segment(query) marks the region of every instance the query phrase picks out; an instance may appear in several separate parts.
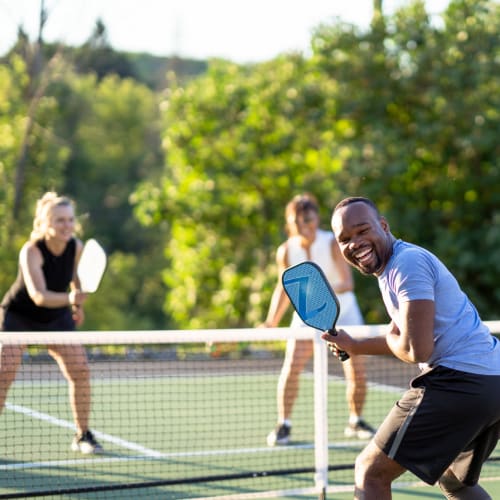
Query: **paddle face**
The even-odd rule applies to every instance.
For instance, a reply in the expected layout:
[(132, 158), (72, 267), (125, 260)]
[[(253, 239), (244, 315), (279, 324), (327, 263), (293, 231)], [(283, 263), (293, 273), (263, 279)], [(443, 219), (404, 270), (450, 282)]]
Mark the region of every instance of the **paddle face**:
[(317, 265), (312, 262), (304, 262), (285, 270), (282, 276), (282, 282), (285, 290), (299, 316), (305, 324), (312, 327), (323, 331), (333, 329), (337, 320), (340, 310), (338, 302), (322, 271)]
[[(307, 261), (288, 268), (283, 272), (282, 279), (283, 286), (294, 308), (301, 319), (307, 325), (322, 331), (329, 331), (335, 336), (335, 327), (340, 311), (340, 306), (337, 298), (320, 267), (313, 262)], [(347, 353), (340, 351), (339, 358), (343, 361), (350, 357)]]
[(97, 290), (105, 270), (107, 261), (106, 255), (103, 249), (95, 239), (89, 239), (85, 244), (81, 255), (77, 270), (77, 274), (81, 284), (81, 288), (83, 292), (93, 293)]

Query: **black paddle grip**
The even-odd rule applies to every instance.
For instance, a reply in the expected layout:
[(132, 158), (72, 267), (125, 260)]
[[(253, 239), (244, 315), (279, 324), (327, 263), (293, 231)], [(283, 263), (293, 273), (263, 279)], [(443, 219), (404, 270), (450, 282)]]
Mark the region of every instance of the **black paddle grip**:
[[(350, 357), (348, 353), (344, 351), (338, 350), (337, 351), (337, 355), (339, 359), (343, 362), (349, 359)], [(331, 329), (327, 331), (330, 335), (335, 336), (337, 335), (337, 333), (335, 329)], [(330, 349), (331, 350), (332, 350), (331, 346)]]

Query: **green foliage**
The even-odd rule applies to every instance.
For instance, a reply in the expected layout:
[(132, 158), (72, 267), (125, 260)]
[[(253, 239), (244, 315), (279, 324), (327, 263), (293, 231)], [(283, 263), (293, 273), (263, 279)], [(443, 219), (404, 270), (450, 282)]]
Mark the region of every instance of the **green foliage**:
[[(491, 1), (452, 1), (445, 17), (445, 30), (440, 30), (431, 25), (420, 1), (397, 13), (387, 24), (388, 28), (381, 41), (373, 32), (357, 36), (352, 31), (326, 28), (317, 35), (313, 43), (318, 64), (326, 74), (339, 80), (339, 88), (356, 88), (355, 102), (343, 93), (337, 97), (339, 113), (353, 121), (357, 132), (351, 140), (354, 155), (346, 161), (343, 174), (351, 177), (337, 180), (347, 187), (346, 193), (360, 193), (374, 198), (389, 216), (393, 229), (403, 237), (432, 248), (453, 270), (486, 315), (494, 316), (498, 293), (491, 285), (498, 256), (498, 191), (500, 170), (498, 164), (499, 96), (498, 57), (500, 46), (497, 34), (500, 23), (500, 7)], [(339, 50), (349, 55), (348, 59), (339, 56)]]
[(149, 330), (169, 327), (161, 313), (161, 306), (165, 293), (160, 274), (157, 272), (158, 264), (154, 265), (151, 261), (132, 254), (125, 254), (121, 252), (115, 252), (110, 256), (104, 276), (98, 291), (90, 296), (85, 304), (86, 318), (82, 328), (86, 330)]
[[(373, 198), (388, 217), (395, 234), (432, 249), (450, 266), (485, 318), (497, 318), (500, 247), (499, 133), (500, 125), (500, 5), (489, 0), (452, 0), (441, 24), (431, 23), (422, 1), (411, 2), (390, 17), (375, 15), (371, 28), (363, 32), (341, 22), (318, 26), (312, 38), (312, 57), (289, 54), (261, 64), (241, 65), (216, 60), (209, 62), (150, 59), (115, 53), (107, 43), (102, 24), (86, 45), (78, 49), (45, 46), (39, 54), (24, 33), (0, 67), (0, 255), (3, 264), (0, 285), (5, 291), (16, 273), (18, 250), (30, 232), (35, 200), (47, 189), (56, 189), (76, 198), (84, 229), (83, 238), (96, 237), (107, 249), (110, 263), (101, 288), (87, 303), (86, 329), (213, 328), (246, 327), (262, 322), (276, 278), (275, 249), (285, 237), (283, 214), (286, 203), (298, 192), (311, 191), (320, 200), (324, 228), (328, 226), (331, 209), (344, 195), (365, 195)], [(355, 273), (358, 293), (367, 322), (378, 323), (386, 319), (375, 279)], [(166, 76), (166, 90), (154, 91)]]
[[(215, 61), (210, 65), (208, 73), (183, 87), (173, 85), (164, 106), (166, 128), (163, 142), (169, 157), (156, 205), (144, 193), (153, 191), (153, 187), (145, 185), (137, 196), (148, 207), (140, 210), (144, 219), (149, 213), (149, 220), (167, 219), (171, 231), (166, 250), (169, 266), (164, 275), (166, 284), (172, 292), (167, 296), (166, 311), (184, 328), (247, 326), (259, 322), (266, 306), (262, 299), (261, 289), (269, 289), (276, 278), (272, 251), (284, 236), (282, 229), (284, 205), (296, 191), (315, 188), (319, 179), (323, 184), (318, 195), (329, 195), (335, 188), (334, 182), (317, 173), (319, 163), (325, 173), (335, 173), (339, 163), (336, 158), (326, 158), (317, 151), (318, 135), (317, 124), (327, 115), (332, 103), (326, 99), (330, 82), (320, 77), (303, 57), (296, 55), (277, 59), (261, 65), (245, 67), (222, 61)], [(343, 136), (348, 125), (341, 122), (332, 136)]]
[(15, 276), (17, 264), (17, 257), (11, 237), (13, 222), (13, 215), (14, 185), (13, 180), (15, 159), (19, 150), (22, 134), (25, 110), (22, 98), (22, 85), (18, 84), (27, 77), (24, 66), (21, 61), (15, 61), (19, 63), (12, 68), (5, 66), (0, 66), (0, 174), (1, 178), (0, 187), (0, 258), (3, 264), (4, 271), (0, 274), (0, 285), (5, 291)]
[(159, 141), (157, 100), (155, 94), (146, 87), (132, 80), (109, 76), (99, 81), (94, 75), (82, 76), (71, 73), (55, 91), (66, 112), (61, 124), (61, 131), (73, 145), (73, 153), (66, 166), (67, 173), (65, 191), (77, 200), (79, 209), (83, 215), (84, 238), (95, 237), (104, 245), (110, 257), (111, 268), (107, 273), (114, 279), (112, 288), (100, 290), (90, 301), (85, 329), (131, 329), (164, 328), (169, 324), (161, 310), (165, 290), (161, 278), (161, 269), (164, 263), (159, 243), (161, 226), (151, 229), (142, 226), (133, 216), (130, 198), (138, 182), (145, 178), (152, 179), (162, 162)]
[(13, 54), (4, 65), (0, 66), (0, 174), (2, 182), (0, 188), (0, 256), (5, 270), (0, 275), (0, 287), (5, 291), (16, 274), (18, 251), (31, 230), (35, 201), (44, 190), (57, 189), (62, 183), (62, 171), (69, 152), (65, 144), (60, 143), (54, 136), (54, 130), (57, 113), (57, 102), (44, 92), (46, 78), (57, 78), (58, 60), (37, 78), (32, 77), (26, 63), (20, 56)]
[(170, 57), (165, 57), (144, 53), (127, 53), (127, 57), (133, 67), (133, 71), (138, 81), (143, 83), (153, 90), (161, 92), (167, 85), (169, 73), (174, 73), (177, 77), (183, 81), (187, 81), (198, 75), (206, 73), (207, 67), (207, 61), (182, 58), (174, 56)]
[[(18, 250), (30, 234), (35, 202), (44, 191), (53, 189), (75, 198), (84, 230), (82, 238), (96, 237), (111, 255), (109, 275), (116, 273), (115, 284), (111, 286), (102, 308), (98, 298), (105, 293), (106, 286), (89, 300), (89, 312), (84, 328), (93, 329), (166, 328), (168, 324), (162, 311), (162, 304), (165, 291), (160, 271), (164, 264), (158, 241), (162, 231), (142, 227), (133, 216), (129, 198), (139, 180), (152, 177), (162, 162), (159, 142), (157, 97), (148, 88), (132, 80), (109, 77), (98, 80), (94, 75), (80, 76), (61, 61), (55, 69), (48, 65), (38, 80), (33, 80), (22, 58), (13, 53), (8, 65), (0, 66), (0, 169), (4, 182), (0, 190), (2, 218), (0, 224), (1, 254), (3, 265), (0, 282), (4, 294), (16, 275)], [(16, 200), (19, 199), (19, 210), (15, 212)], [(20, 177), (20, 163), (25, 174)]]
[(148, 88), (128, 79), (121, 80), (114, 76), (99, 81), (93, 76), (82, 77), (72, 73), (55, 91), (66, 112), (60, 124), (60, 134), (73, 144), (73, 153), (66, 166), (66, 180), (65, 191), (72, 194), (77, 200), (81, 211), (87, 214), (85, 229), (88, 234), (98, 234), (109, 250), (136, 251), (144, 249), (147, 232), (133, 218), (129, 197), (137, 182), (146, 177), (153, 177), (161, 162), (159, 147), (156, 97)]
[[(170, 228), (165, 252), (169, 263), (164, 275), (169, 290), (165, 308), (182, 328), (249, 326), (263, 319), (275, 278), (274, 250), (282, 239), (283, 208), (288, 200), (299, 191), (313, 191), (328, 212), (342, 196), (358, 194), (372, 197), (390, 219), (394, 233), (436, 251), (460, 279), (485, 316), (496, 316), (499, 219), (498, 111), (499, 107), (499, 6), (490, 1), (460, 0), (451, 2), (442, 28), (431, 23), (421, 0), (408, 5), (390, 18), (376, 18), (371, 30), (362, 32), (341, 23), (319, 26), (312, 39), (313, 55), (309, 60), (293, 54), (260, 65), (240, 66), (220, 61), (211, 63), (207, 74), (185, 85), (173, 85), (164, 104), (164, 143), (167, 159), (161, 186), (143, 186), (137, 191), (138, 213), (149, 222), (166, 219)], [(358, 292), (368, 322), (386, 319), (374, 280), (357, 276)]]

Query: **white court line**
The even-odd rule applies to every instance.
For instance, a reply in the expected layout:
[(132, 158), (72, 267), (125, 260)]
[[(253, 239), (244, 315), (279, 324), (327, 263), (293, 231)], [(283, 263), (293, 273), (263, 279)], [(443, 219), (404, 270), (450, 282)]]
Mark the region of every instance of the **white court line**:
[[(144, 454), (138, 457), (103, 457), (24, 463), (0, 464), (0, 471), (15, 470), (24, 470), (32, 468), (49, 468), (57, 466), (69, 466), (86, 464), (111, 463), (143, 460), (147, 459), (162, 459), (187, 457), (241, 454), (245, 453), (282, 452), (288, 451), (292, 448), (297, 449), (313, 449), (313, 444), (294, 445), (285, 447), (276, 447), (252, 448), (228, 450), (210, 450), (187, 452), (162, 453), (95, 430), (95, 435), (100, 439)], [(6, 408), (55, 425), (74, 430), (75, 428), (72, 423), (32, 409), (6, 402)], [(329, 443), (329, 448), (363, 447), (366, 443), (360, 442), (345, 441), (343, 442)], [(240, 495), (232, 495), (216, 498), (230, 500), (239, 500), (255, 498), (272, 498), (266, 493), (267, 497), (256, 494), (250, 496), (244, 494)], [(406, 482), (394, 483), (394, 488), (415, 488), (429, 486), (424, 483), (418, 482)], [(349, 492), (353, 491), (353, 485), (345, 485), (343, 486), (328, 486), (327, 493), (334, 493)], [(499, 481), (500, 477), (485, 477), (480, 481)], [(386, 386), (393, 390), (402, 390), (396, 387)], [(286, 491), (281, 491), (276, 498), (280, 497)], [(313, 488), (307, 492), (316, 493)], [(307, 491), (302, 490), (301, 495)]]
[[(299, 445), (291, 445), (283, 447), (240, 448), (236, 449), (192, 451), (163, 453), (157, 452), (155, 456), (148, 454), (144, 454), (140, 456), (114, 457), (96, 456), (87, 458), (34, 462), (30, 462), (7, 464), (0, 464), (0, 471), (11, 470), (37, 468), (47, 468), (57, 466), (89, 464), (109, 463), (135, 461), (150, 459), (156, 460), (161, 459), (174, 459), (181, 458), (215, 456), (221, 455), (225, 456), (234, 455), (264, 453), (271, 453), (288, 452), (293, 449), (313, 449), (314, 445), (311, 443)], [(365, 445), (367, 441), (358, 441), (355, 443), (346, 441), (344, 442), (329, 443), (329, 448), (333, 449), (350, 448), (356, 447), (360, 449)]]
[[(0, 471), (35, 468), (45, 468), (57, 466), (104, 463), (135, 461), (147, 459), (169, 459), (178, 458), (245, 454), (286, 452), (292, 449), (313, 449), (313, 444), (292, 445), (285, 447), (266, 447), (195, 451), (163, 453), (98, 431), (92, 431), (100, 440), (109, 442), (131, 450), (140, 452), (142, 455), (138, 457), (100, 457), (51, 461), (31, 462), (8, 464), (0, 464)], [(72, 423), (32, 409), (6, 402), (5, 408), (64, 428), (75, 430), (75, 426)], [(344, 441), (329, 444), (329, 448), (341, 448), (357, 446), (362, 447), (365, 443)]]
[[(407, 388), (394, 385), (380, 384), (381, 383), (367, 381), (367, 386), (370, 388), (376, 389), (384, 391), (391, 393), (401, 393), (407, 390)], [(331, 381), (341, 382), (345, 384), (345, 378), (340, 376), (334, 375), (329, 375), (328, 378)], [(313, 374), (311, 374), (312, 379)]]
[[(13, 404), (6, 402), (5, 407), (10, 410), (29, 416), (36, 419), (41, 420), (60, 427), (71, 429), (76, 431), (75, 425), (68, 421), (60, 419), (55, 417), (23, 406)], [(162, 453), (142, 446), (136, 443), (130, 442), (102, 432), (93, 430), (93, 434), (102, 441), (109, 442), (130, 450), (136, 451), (143, 454), (148, 457), (161, 457)]]
[[(155, 458), (160, 459), (228, 455), (233, 455), (255, 453), (272, 453), (289, 451), (291, 449), (313, 449), (313, 444), (292, 445), (285, 447), (266, 447), (223, 450), (211, 450), (164, 453), (144, 447), (140, 445), (99, 431), (93, 430), (94, 435), (101, 441), (112, 443), (124, 448), (141, 453), (141, 457), (102, 457), (53, 461), (48, 461), (14, 464), (6, 464), (0, 465), (0, 470), (6, 470), (34, 468), (42, 468), (65, 465), (73, 465), (95, 463), (106, 463), (132, 461)], [(71, 422), (19, 405), (6, 402), (5, 408), (54, 425), (76, 431), (75, 425)], [(329, 448), (343, 448), (362, 447), (367, 443), (346, 441), (342, 442), (329, 443)], [(389, 387), (394, 392), (400, 388)], [(342, 381), (343, 377), (331, 377)]]
[(48, 468), (81, 465), (108, 463), (132, 461), (144, 460), (145, 457), (141, 456), (142, 457), (110, 457), (88, 458), (84, 458), (60, 460), (35, 462), (27, 462), (7, 464), (0, 464), (0, 471), (19, 470), (42, 468)]

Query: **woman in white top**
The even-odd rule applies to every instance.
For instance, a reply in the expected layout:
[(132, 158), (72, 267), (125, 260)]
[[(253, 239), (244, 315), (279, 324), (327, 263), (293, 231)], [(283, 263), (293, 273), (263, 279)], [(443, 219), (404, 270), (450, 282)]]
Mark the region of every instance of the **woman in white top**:
[[(286, 226), (289, 238), (277, 248), (278, 280), (273, 294), (264, 327), (277, 327), (288, 308), (290, 303), (281, 283), (281, 275), (286, 268), (307, 260), (317, 263), (325, 273), (340, 302), (340, 315), (337, 324), (346, 325), (354, 325), (363, 324), (363, 319), (353, 290), (354, 284), (350, 268), (344, 260), (340, 252), (333, 233), (319, 229), (319, 209), (316, 199), (310, 194), (296, 195), (287, 205), (285, 212)], [(268, 436), (267, 441), (269, 446), (289, 444), (291, 430), (291, 415), (294, 403), (298, 395), (300, 375), (313, 353), (313, 341), (289, 339), (287, 343), (286, 353), (277, 388), (277, 399), (278, 421), (276, 428)], [(375, 431), (362, 418), (362, 412), (366, 396), (366, 378), (363, 357), (353, 356), (342, 364), (347, 384), (346, 396), (350, 413), (349, 422), (345, 429), (345, 436), (369, 440)], [(290, 326), (305, 326), (295, 312)]]

